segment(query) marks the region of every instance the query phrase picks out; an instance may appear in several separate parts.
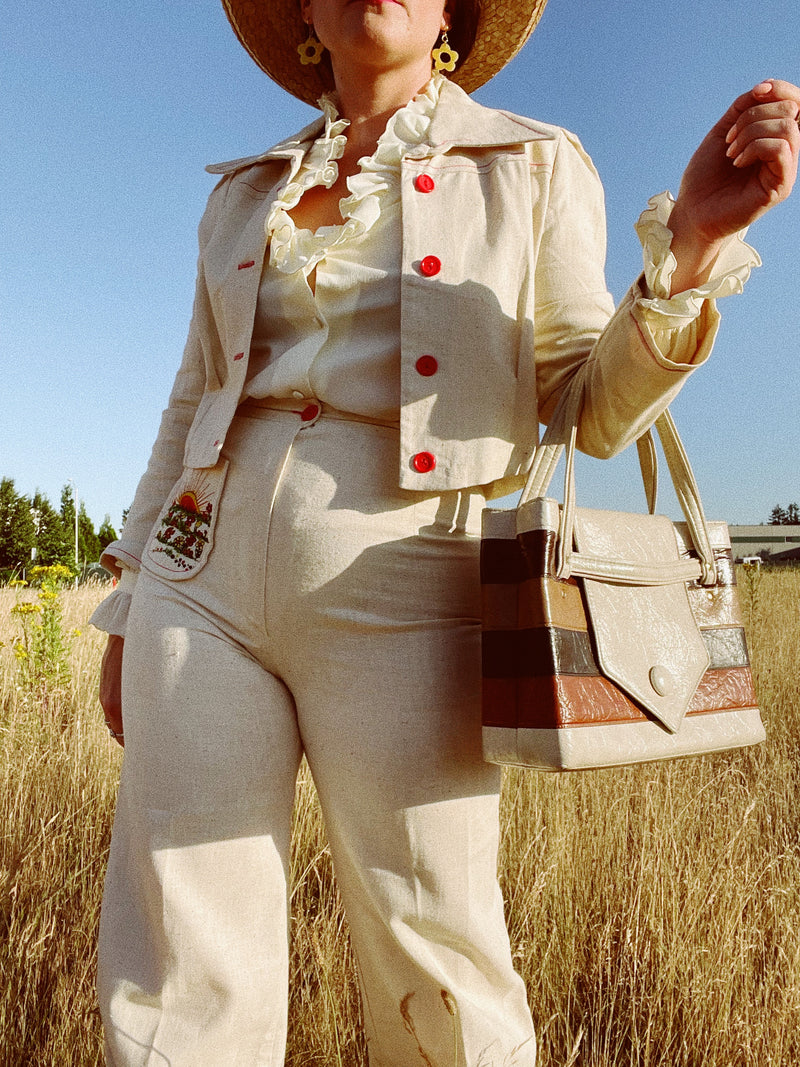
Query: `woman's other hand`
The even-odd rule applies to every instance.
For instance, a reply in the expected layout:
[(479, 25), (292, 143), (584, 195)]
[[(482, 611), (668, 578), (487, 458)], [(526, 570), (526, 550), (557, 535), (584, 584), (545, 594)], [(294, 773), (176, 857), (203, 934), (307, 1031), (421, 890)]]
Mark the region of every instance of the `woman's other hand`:
[(797, 175), (800, 150), (800, 88), (786, 81), (772, 79), (761, 83), (737, 99), (704, 139), (687, 166), (669, 224), (673, 234), (672, 249), (678, 264), (671, 283), (674, 294), (706, 281), (723, 239), (750, 224), (789, 196)]
[(124, 638), (114, 635), (109, 635), (102, 661), (99, 688), (99, 699), (105, 715), (105, 721), (116, 741), (124, 747), (121, 695), (121, 674)]

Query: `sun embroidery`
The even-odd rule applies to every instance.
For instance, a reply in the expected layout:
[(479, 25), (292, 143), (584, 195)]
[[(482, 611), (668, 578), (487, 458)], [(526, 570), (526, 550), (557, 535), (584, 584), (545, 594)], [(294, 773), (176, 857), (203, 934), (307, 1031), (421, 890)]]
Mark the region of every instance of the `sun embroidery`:
[(154, 551), (166, 554), (178, 568), (188, 571), (200, 560), (209, 541), (209, 533), (213, 512), (213, 505), (205, 478), (199, 474), (192, 484), (184, 486), (172, 502), (162, 519), (156, 537), (159, 547), (154, 547)]

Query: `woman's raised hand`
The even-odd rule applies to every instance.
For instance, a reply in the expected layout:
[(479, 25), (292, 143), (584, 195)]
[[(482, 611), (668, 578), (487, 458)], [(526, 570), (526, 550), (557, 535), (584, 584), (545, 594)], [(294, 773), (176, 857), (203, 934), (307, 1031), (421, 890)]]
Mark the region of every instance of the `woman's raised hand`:
[(678, 265), (672, 284), (673, 294), (703, 281), (723, 239), (750, 224), (789, 196), (796, 179), (800, 152), (800, 88), (786, 81), (772, 79), (761, 83), (737, 99), (706, 136), (687, 166), (669, 224), (674, 236), (672, 246)]

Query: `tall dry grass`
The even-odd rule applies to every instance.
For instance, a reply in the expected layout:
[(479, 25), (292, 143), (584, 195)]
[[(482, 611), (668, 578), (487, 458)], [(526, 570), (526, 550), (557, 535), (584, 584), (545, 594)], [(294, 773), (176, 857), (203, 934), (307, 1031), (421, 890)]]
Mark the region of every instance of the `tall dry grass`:
[[(769, 742), (755, 750), (652, 766), (565, 776), (509, 773), (504, 791), (502, 874), (517, 965), (526, 979), (541, 1044), (540, 1067), (796, 1067), (800, 1062), (800, 752), (800, 685), (795, 668), (800, 632), (800, 572), (744, 573), (740, 587)], [(86, 588), (64, 593), (65, 627), (84, 630), (72, 645), (72, 684), (42, 703), (21, 691), (11, 650), (13, 590), (0, 591), (0, 804), (0, 1067), (91, 1067), (102, 1064), (100, 1026), (93, 1000), (94, 941), (120, 754), (105, 733), (94, 695), (102, 637), (84, 625), (102, 591)], [(298, 785), (294, 851), (292, 1021), (287, 1062), (291, 1067), (359, 1067), (366, 1062), (351, 957), (312, 785), (305, 774)]]

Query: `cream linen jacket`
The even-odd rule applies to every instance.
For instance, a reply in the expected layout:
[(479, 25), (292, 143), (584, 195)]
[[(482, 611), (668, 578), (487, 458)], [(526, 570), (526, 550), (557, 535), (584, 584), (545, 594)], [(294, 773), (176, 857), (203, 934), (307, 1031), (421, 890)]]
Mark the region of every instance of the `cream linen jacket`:
[[(519, 488), (536, 442), (539, 421), (546, 421), (564, 387), (584, 389), (584, 404), (578, 447), (596, 456), (611, 456), (641, 434), (677, 393), (689, 372), (708, 356), (719, 319), (713, 301), (705, 301), (696, 330), (698, 342), (690, 363), (676, 363), (660, 350), (647, 323), (638, 282), (615, 311), (604, 281), (605, 221), (602, 186), (578, 140), (560, 128), (480, 106), (452, 83), (444, 82), (427, 143), (411, 149), (402, 162), (401, 403), (397, 480), (401, 487), (429, 492), (483, 485), (491, 498)], [(305, 150), (323, 129), (321, 120), (261, 155), (207, 168), (220, 176), (199, 227), (200, 254), (195, 304), (188, 341), (146, 473), (141, 480), (121, 539), (109, 546), (103, 564), (117, 572), (116, 559), (136, 570), (152, 527), (183, 468), (210, 468), (216, 464), (245, 383), (261, 271), (266, 253), (265, 219), (279, 190), (299, 169)], [(435, 355), (439, 372), (424, 378), (414, 367), (420, 354)], [(422, 474), (412, 459), (421, 452), (432, 453), (436, 467)], [(440, 269), (432, 274), (424, 268), (439, 261)]]

